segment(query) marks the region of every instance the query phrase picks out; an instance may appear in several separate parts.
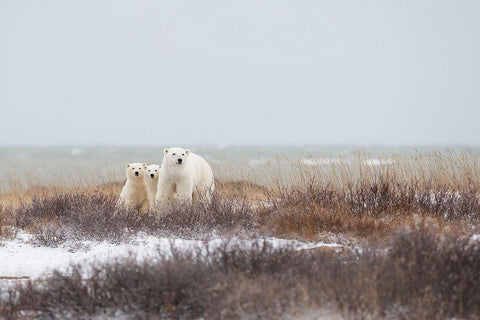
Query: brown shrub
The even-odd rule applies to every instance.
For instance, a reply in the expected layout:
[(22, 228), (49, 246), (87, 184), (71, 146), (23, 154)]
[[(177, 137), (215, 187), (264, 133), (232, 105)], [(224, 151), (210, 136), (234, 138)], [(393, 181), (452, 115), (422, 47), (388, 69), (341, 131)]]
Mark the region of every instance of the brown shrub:
[(142, 231), (153, 233), (171, 232), (185, 237), (201, 237), (213, 233), (235, 234), (245, 231), (262, 232), (267, 235), (319, 239), (325, 233), (377, 241), (402, 226), (415, 225), (417, 217), (435, 219), (437, 224), (470, 232), (479, 231), (480, 219), (480, 169), (477, 157), (469, 153), (459, 154), (447, 151), (401, 156), (379, 157), (383, 164), (371, 165), (367, 156), (359, 154), (356, 159), (339, 158), (337, 162), (319, 162), (314, 157), (308, 166), (299, 159), (275, 158), (257, 166), (216, 168), (216, 198), (212, 206), (173, 206), (162, 215), (152, 212), (147, 215), (140, 215), (136, 212), (115, 211), (114, 203), (124, 183), (115, 180), (118, 176), (79, 176), (77, 181), (71, 181), (53, 171), (52, 176), (44, 174), (43, 180), (31, 174), (26, 181), (13, 173), (5, 176), (6, 192), (0, 195), (3, 208), (0, 214), (0, 223), (36, 231), (39, 243), (61, 243), (63, 238), (76, 238), (109, 239), (116, 241), (133, 232)]
[(264, 201), (268, 200), (268, 188), (252, 182), (248, 181), (224, 181), (216, 181), (216, 187), (218, 191), (218, 195), (223, 198), (237, 198), (246, 199), (252, 202)]
[(320, 233), (325, 232), (348, 234), (358, 237), (374, 240), (381, 238), (402, 226), (414, 225), (418, 215), (421, 219), (434, 218), (439, 225), (447, 225), (453, 228), (464, 229), (468, 232), (468, 225), (478, 225), (480, 221), (480, 198), (477, 189), (459, 191), (442, 189), (417, 189), (417, 185), (406, 185), (392, 179), (383, 178), (366, 182), (358, 182), (339, 189), (329, 185), (324, 185), (312, 177), (303, 184), (279, 188), (277, 192), (269, 194), (271, 200), (258, 210), (259, 223), (267, 227), (278, 236), (298, 236), (308, 239), (317, 239)]
[(34, 234), (37, 241), (40, 245), (56, 246), (68, 240), (106, 240), (115, 242), (125, 240), (130, 236), (141, 231), (151, 234), (162, 235), (174, 234), (178, 236), (202, 238), (211, 234), (229, 234), (244, 230), (252, 229), (251, 207), (243, 200), (224, 199), (214, 195), (210, 204), (199, 203), (192, 205), (171, 205), (160, 212), (152, 211), (147, 214), (143, 214), (138, 210), (127, 209), (116, 205), (117, 198), (111, 195), (97, 194), (59, 194), (42, 198), (36, 197), (30, 202), (22, 203), (17, 209), (9, 208), (5, 214), (14, 218), (13, 226), (28, 230)]
[(68, 273), (55, 273), (44, 280), (30, 281), (24, 286), (10, 290), (9, 298), (1, 302), (1, 315), (13, 318), (26, 314), (43, 318), (55, 318), (59, 315), (72, 317), (116, 310), (138, 317), (159, 317), (193, 319), (201, 317), (210, 319), (289, 318), (295, 311), (328, 309), (349, 318), (480, 318), (480, 243), (456, 236), (442, 238), (434, 231), (421, 228), (415, 231), (396, 234), (388, 249), (369, 247), (360, 252), (342, 256), (320, 250), (296, 252), (289, 249), (276, 250), (264, 244), (241, 249), (225, 246), (202, 253), (198, 251), (185, 252), (172, 248), (171, 254), (160, 253), (154, 261), (137, 262), (133, 257), (93, 267), (86, 276), (86, 269), (76, 266)]
[(467, 225), (477, 225), (480, 220), (480, 202), (475, 191), (464, 193), (442, 190), (416, 190), (414, 186), (407, 186), (386, 179), (351, 185), (344, 189), (338, 189), (328, 185), (323, 185), (312, 178), (304, 184), (269, 191), (252, 184), (239, 183), (238, 187), (242, 190), (247, 189), (262, 190), (264, 200), (255, 204), (240, 190), (237, 195), (231, 194), (220, 188), (232, 189), (237, 183), (224, 183), (215, 194), (211, 204), (197, 203), (193, 205), (172, 204), (160, 212), (153, 210), (147, 214), (116, 207), (117, 196), (103, 192), (91, 193), (62, 193), (39, 197), (34, 197), (32, 201), (23, 202), (16, 208), (3, 207), (0, 217), (8, 217), (11, 226), (29, 230), (35, 234), (37, 242), (44, 245), (55, 246), (67, 240), (80, 240), (84, 239), (118, 241), (140, 231), (160, 235), (174, 234), (181, 237), (202, 238), (214, 234), (232, 235), (242, 233), (261, 233), (268, 235), (316, 240), (326, 233), (348, 236), (373, 241), (380, 240), (400, 227), (414, 225), (418, 219), (433, 218), (440, 225), (455, 229), (462, 229), (466, 232), (475, 232)]

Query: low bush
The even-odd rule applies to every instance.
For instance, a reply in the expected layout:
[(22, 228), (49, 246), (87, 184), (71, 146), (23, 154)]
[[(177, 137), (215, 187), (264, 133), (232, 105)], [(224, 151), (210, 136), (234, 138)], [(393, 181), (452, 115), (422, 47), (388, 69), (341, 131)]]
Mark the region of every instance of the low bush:
[(341, 315), (345, 318), (398, 318), (409, 319), (480, 318), (480, 243), (454, 235), (443, 237), (434, 231), (421, 227), (411, 232), (403, 232), (393, 236), (389, 248), (368, 247), (359, 252), (343, 255), (320, 249), (297, 251), (286, 249), (274, 249), (264, 244), (256, 245), (249, 248), (231, 248), (226, 245), (215, 249), (202, 248), (187, 252), (174, 249), (170, 253), (160, 252), (156, 258), (139, 262), (133, 257), (87, 268), (75, 266), (67, 273), (56, 272), (51, 276), (41, 280), (29, 281), (26, 285), (10, 290), (7, 298), (1, 302), (1, 315), (7, 318), (16, 318), (24, 316), (44, 318), (75, 317), (119, 312), (132, 318), (147, 317), (198, 319), (290, 318), (300, 314), (324, 314), (326, 310), (333, 315)]

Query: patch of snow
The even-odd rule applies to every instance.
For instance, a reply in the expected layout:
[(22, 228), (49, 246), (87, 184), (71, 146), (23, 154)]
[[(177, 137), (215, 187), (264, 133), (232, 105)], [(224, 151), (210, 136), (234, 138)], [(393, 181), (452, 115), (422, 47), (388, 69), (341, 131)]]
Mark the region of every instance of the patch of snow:
[(73, 251), (71, 242), (57, 248), (38, 246), (31, 243), (32, 235), (20, 230), (14, 240), (6, 241), (0, 249), (0, 277), (22, 277), (37, 278), (42, 275), (50, 273), (54, 270), (66, 271), (71, 264), (80, 264), (85, 265), (106, 262), (134, 254), (137, 260), (158, 257), (159, 252), (169, 255), (172, 247), (178, 250), (192, 250), (197, 249), (204, 253), (208, 249), (214, 249), (225, 245), (227, 249), (236, 247), (243, 248), (249, 248), (255, 245), (262, 246), (266, 243), (275, 249), (290, 248), (297, 250), (313, 249), (319, 247), (340, 248), (344, 246), (337, 244), (329, 244), (321, 242), (309, 243), (293, 240), (276, 238), (252, 239), (247, 240), (234, 238), (230, 239), (220, 238), (208, 240), (188, 240), (179, 238), (157, 237), (143, 233), (136, 234), (129, 243), (113, 244), (108, 242), (82, 241), (79, 246), (80, 250)]
[(377, 159), (373, 158), (371, 159), (367, 159), (363, 161), (364, 165), (371, 166), (391, 165), (392, 165), (396, 162), (392, 159)]
[(339, 164), (350, 164), (350, 161), (346, 160), (347, 159), (333, 158), (304, 158), (299, 161), (304, 165), (311, 166), (328, 165)]

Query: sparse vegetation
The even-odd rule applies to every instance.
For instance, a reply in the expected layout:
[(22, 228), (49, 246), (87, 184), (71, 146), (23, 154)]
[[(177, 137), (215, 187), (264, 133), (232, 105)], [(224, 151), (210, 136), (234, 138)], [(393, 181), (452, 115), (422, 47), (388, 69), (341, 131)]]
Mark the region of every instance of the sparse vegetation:
[(26, 317), (55, 318), (56, 314), (73, 317), (87, 313), (91, 315), (119, 310), (133, 318), (155, 317), (197, 319), (291, 318), (302, 314), (316, 318), (316, 312), (339, 314), (347, 318), (402, 318), (409, 319), (478, 318), (480, 313), (480, 244), (458, 236), (441, 237), (436, 231), (423, 226), (411, 231), (394, 235), (388, 252), (375, 247), (344, 255), (318, 250), (294, 251), (286, 249), (276, 250), (265, 245), (248, 248), (219, 248), (203, 254), (201, 250), (186, 252), (173, 249), (170, 255), (159, 251), (157, 259), (137, 262), (134, 257), (88, 268), (76, 266), (68, 273), (56, 273), (45, 279), (28, 282), (25, 286), (10, 291), (9, 299), (2, 301), (3, 316), (14, 318), (20, 315)]
[(184, 237), (203, 238), (213, 234), (231, 235), (249, 233), (316, 240), (332, 235), (363, 241), (377, 241), (402, 227), (410, 227), (428, 218), (441, 228), (453, 229), (467, 233), (479, 232), (480, 210), (480, 179), (479, 166), (476, 158), (465, 154), (455, 155), (429, 154), (410, 158), (393, 157), (394, 161), (384, 165), (369, 166), (362, 157), (355, 163), (336, 162), (320, 166), (310, 166), (290, 160), (280, 159), (267, 165), (259, 175), (243, 173), (238, 178), (235, 171), (227, 173), (221, 170), (217, 182), (217, 191), (211, 205), (173, 206), (160, 214), (153, 211), (146, 215), (133, 211), (116, 208), (115, 203), (123, 182), (108, 182), (98, 185), (82, 185), (31, 189), (27, 187), (20, 193), (4, 197), (0, 217), (2, 224), (27, 230), (36, 234), (39, 242), (44, 245), (57, 245), (65, 240), (86, 239), (120, 241), (126, 236), (142, 231), (153, 234), (173, 234)]
[(202, 239), (219, 235), (227, 238), (233, 236), (249, 237), (268, 236), (339, 242), (353, 248), (360, 245), (363, 250), (340, 254), (330, 251), (313, 250), (299, 252), (269, 248), (235, 249), (218, 249), (202, 257), (198, 252), (176, 253), (170, 256), (160, 254), (155, 261), (138, 262), (133, 258), (94, 267), (86, 277), (87, 268), (75, 267), (69, 274), (60, 274), (11, 290), (8, 300), (3, 300), (0, 313), (8, 317), (34, 316), (54, 318), (57, 313), (70, 317), (80, 312), (92, 314), (119, 309), (133, 317), (151, 316), (218, 319), (296, 317), (308, 312), (332, 312), (347, 318), (480, 318), (480, 242), (472, 240), (472, 235), (480, 233), (480, 170), (478, 159), (470, 154), (434, 153), (405, 157), (395, 156), (379, 160), (379, 164), (373, 165), (361, 154), (355, 162), (342, 159), (327, 163), (310, 165), (296, 160), (278, 159), (252, 169), (231, 170), (214, 167), (217, 189), (211, 204), (195, 204), (191, 206), (172, 206), (161, 212), (152, 211), (147, 214), (115, 207), (122, 181), (107, 179), (101, 183), (55, 184), (44, 186), (34, 180), (30, 186), (10, 183), (0, 196), (0, 238), (6, 240), (19, 228), (34, 234), (36, 243), (47, 246), (58, 246), (67, 241), (94, 240), (120, 242), (141, 231), (150, 234)]

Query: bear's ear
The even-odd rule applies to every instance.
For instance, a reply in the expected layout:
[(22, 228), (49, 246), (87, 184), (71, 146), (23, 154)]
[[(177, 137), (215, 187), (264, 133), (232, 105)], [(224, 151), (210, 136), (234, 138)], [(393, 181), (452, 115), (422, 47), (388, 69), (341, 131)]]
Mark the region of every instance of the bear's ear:
[(169, 153), (168, 152), (168, 148), (165, 148), (164, 151), (165, 154)]
[(146, 168), (146, 163), (143, 163), (142, 166)]
[(127, 163), (126, 166), (128, 169), (130, 166), (130, 164)]
[(190, 151), (191, 150), (187, 149), (185, 151), (186, 155), (189, 155)]

